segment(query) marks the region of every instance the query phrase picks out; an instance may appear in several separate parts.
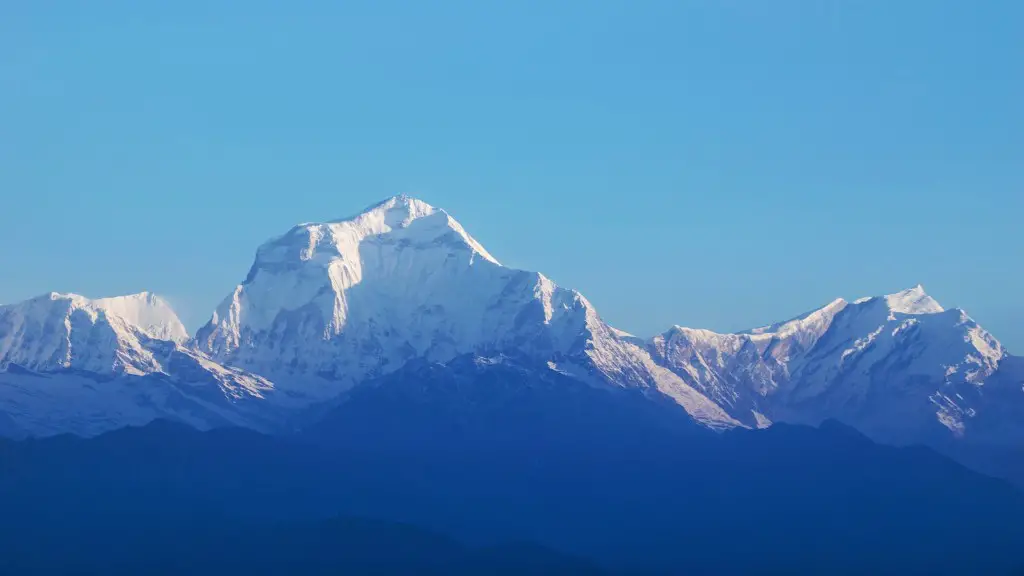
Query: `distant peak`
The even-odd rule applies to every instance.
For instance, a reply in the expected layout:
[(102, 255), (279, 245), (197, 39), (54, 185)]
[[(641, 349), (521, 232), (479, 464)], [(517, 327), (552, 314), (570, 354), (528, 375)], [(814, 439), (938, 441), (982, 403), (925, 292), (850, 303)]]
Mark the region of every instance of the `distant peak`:
[[(243, 284), (249, 284), (258, 270), (298, 261), (330, 262), (341, 255), (345, 261), (357, 262), (361, 260), (360, 244), (369, 239), (375, 242), (386, 235), (390, 240), (400, 240), (395, 247), (416, 246), (420, 249), (449, 249), (460, 244), (472, 251), (470, 264), (477, 256), (494, 264), (500, 264), (447, 212), (406, 194), (401, 194), (386, 199), (370, 206), (355, 215), (323, 221), (308, 222), (296, 225), (283, 235), (270, 239), (258, 248), (255, 262)], [(319, 253), (320, 259), (314, 258)]]
[(406, 194), (400, 194), (386, 199), (369, 206), (356, 215), (332, 221), (335, 223), (382, 218), (388, 227), (401, 227), (407, 225), (413, 220), (439, 212), (437, 208), (421, 200)]
[(421, 209), (426, 209), (432, 211), (436, 210), (434, 207), (424, 201), (407, 194), (399, 194), (383, 200), (367, 208), (364, 212), (368, 212), (382, 208), (389, 209), (398, 208)]
[(884, 297), (887, 304), (892, 312), (907, 314), (930, 314), (943, 312), (944, 308), (936, 301), (927, 294), (921, 284), (918, 284), (913, 287)]
[(406, 194), (400, 194), (386, 199), (367, 208), (355, 216), (330, 222), (333, 225), (351, 225), (365, 233), (380, 233), (408, 227), (415, 221), (429, 217), (435, 219), (434, 232), (452, 230), (457, 234), (478, 254), (486, 260), (498, 264), (497, 260), (478, 242), (446, 211), (435, 207), (419, 199)]
[(926, 295), (925, 289), (922, 284), (919, 283), (914, 286), (910, 288), (901, 291), (896, 294), (905, 294)]
[(154, 293), (145, 291), (134, 294), (94, 299), (72, 293), (50, 292), (19, 303), (2, 306), (1, 309), (25, 316), (40, 319), (47, 317), (55, 307), (60, 309), (62, 314), (73, 314), (77, 311), (84, 311), (95, 320), (101, 313), (108, 318), (116, 317), (126, 325), (151, 338), (181, 343), (187, 341), (189, 337), (188, 332), (168, 302)]

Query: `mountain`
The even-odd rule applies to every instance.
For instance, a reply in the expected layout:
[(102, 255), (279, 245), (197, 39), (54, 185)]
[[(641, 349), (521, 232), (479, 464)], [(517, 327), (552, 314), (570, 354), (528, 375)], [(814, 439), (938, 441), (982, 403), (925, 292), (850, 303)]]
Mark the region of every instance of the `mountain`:
[(960, 309), (945, 310), (919, 286), (892, 295), (849, 301), (838, 299), (824, 307), (787, 322), (735, 334), (723, 334), (678, 327), (654, 338), (649, 345), (654, 358), (720, 404), (736, 418), (754, 426), (776, 421), (814, 424), (832, 418), (848, 423), (876, 439), (892, 443), (941, 443), (946, 437), (971, 437), (975, 440), (1006, 441), (997, 435), (1011, 434), (1016, 441), (1024, 441), (1020, 426), (993, 426), (995, 421), (1018, 422), (1024, 415), (1024, 372), (997, 340)]
[(7, 436), (42, 435), (67, 432), (89, 435), (124, 426), (144, 424), (156, 418), (172, 418), (203, 429), (225, 425), (259, 426), (263, 421), (262, 401), (273, 393), (272, 383), (261, 377), (218, 365), (186, 345), (189, 336), (167, 302), (149, 293), (92, 300), (78, 295), (53, 293), (12, 305), (0, 306), (0, 433)]
[(147, 348), (147, 342), (154, 340), (185, 342), (189, 337), (184, 327), (168, 304), (157, 296), (145, 293), (128, 296), (92, 300), (73, 294), (52, 293), (15, 305), (0, 306), (0, 367), (15, 364), (27, 369), (45, 371), (59, 369), (69, 369), (99, 373), (147, 374), (162, 369), (153, 351)]
[(559, 287), (542, 274), (503, 267), (447, 213), (408, 196), (398, 196), (372, 207), (355, 217), (325, 223), (303, 224), (261, 246), (247, 278), (219, 305), (210, 322), (196, 334), (197, 347), (220, 363), (264, 375), (289, 392), (329, 400), (363, 380), (393, 372), (414, 358), (443, 363), (465, 353), (489, 356), (500, 352), (524, 357), (598, 386), (649, 387), (675, 399), (693, 418), (715, 429), (739, 424), (720, 407), (674, 374), (653, 362), (642, 341), (608, 326), (580, 293)]

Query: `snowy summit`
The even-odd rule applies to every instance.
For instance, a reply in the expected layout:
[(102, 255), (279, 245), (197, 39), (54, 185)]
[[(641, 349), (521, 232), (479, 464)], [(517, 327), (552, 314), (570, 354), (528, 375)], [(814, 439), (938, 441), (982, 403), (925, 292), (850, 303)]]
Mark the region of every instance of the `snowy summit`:
[(90, 299), (74, 294), (50, 293), (19, 304), (0, 307), (0, 367), (13, 363), (29, 369), (78, 369), (101, 373), (118, 372), (141, 374), (159, 369), (156, 361), (144, 344), (147, 339), (165, 340), (180, 343), (187, 341), (189, 336), (179, 318), (164, 300), (152, 294), (144, 293), (110, 298)]

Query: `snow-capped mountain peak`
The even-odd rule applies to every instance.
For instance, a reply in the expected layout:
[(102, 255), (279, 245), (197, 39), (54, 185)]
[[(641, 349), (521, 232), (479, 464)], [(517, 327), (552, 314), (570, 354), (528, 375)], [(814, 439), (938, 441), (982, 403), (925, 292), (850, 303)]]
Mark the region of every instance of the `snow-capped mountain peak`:
[(160, 371), (160, 364), (143, 341), (150, 339), (184, 342), (188, 335), (179, 319), (163, 299), (148, 293), (101, 299), (91, 299), (75, 294), (63, 294), (54, 292), (16, 304), (0, 306), (0, 367), (16, 364), (28, 369), (46, 371), (66, 369), (82, 370), (102, 374), (117, 373), (142, 374)]
[(201, 428), (226, 424), (261, 426), (263, 411), (273, 394), (273, 384), (261, 377), (217, 364), (198, 352), (185, 347), (189, 336), (166, 300), (150, 293), (95, 299), (53, 292), (15, 304), (0, 307), (0, 435), (43, 435), (66, 432), (90, 435), (122, 426), (143, 424), (157, 418), (177, 419)]
[[(486, 303), (465, 290), (463, 279), (472, 278), (493, 286), (515, 272), (505, 269), (445, 211), (403, 194), (371, 206), (355, 216), (326, 222), (302, 224), (260, 246), (247, 278), (218, 307), (211, 320), (196, 336), (199, 347), (218, 357), (243, 362), (244, 346), (284, 338), (292, 348), (278, 351), (295, 360), (292, 371), (305, 372), (311, 351), (299, 349), (309, 344), (315, 348), (328, 340), (347, 340), (362, 332), (380, 345), (392, 340), (399, 349), (386, 351), (404, 357), (437, 345), (457, 346), (460, 340), (477, 340), (482, 336), (480, 328), (467, 326), (486, 312)], [(404, 334), (410, 326), (416, 332), (418, 319), (424, 331), (433, 331), (432, 322), (451, 323), (438, 343), (427, 342), (426, 335)], [(371, 368), (345, 369), (355, 378)], [(318, 371), (333, 362), (327, 358), (316, 362)], [(353, 360), (368, 355), (352, 350)], [(381, 359), (366, 359), (370, 365)]]
[(448, 213), (409, 196), (395, 196), (345, 220), (302, 224), (260, 246), (248, 277), (221, 303), (210, 322), (197, 333), (196, 346), (218, 361), (271, 377), (280, 386), (296, 386), (295, 393), (330, 395), (366, 379), (396, 370), (413, 358), (443, 362), (462, 354), (515, 353), (543, 365), (548, 362), (589, 381), (632, 386), (652, 386), (669, 393), (703, 422), (737, 424), (715, 404), (651, 361), (640, 340), (629, 337), (605, 324), (587, 300), (578, 292), (559, 287), (540, 273), (505, 268)]
[(399, 235), (405, 240), (411, 242), (453, 241), (463, 243), (486, 260), (497, 263), (496, 259), (492, 256), (474, 239), (465, 230), (461, 225), (445, 211), (416, 198), (403, 194), (394, 196), (367, 208), (357, 215), (321, 224), (313, 223), (302, 224), (291, 230), (293, 234), (309, 227), (327, 226), (332, 232), (340, 252), (350, 251), (360, 242), (368, 237), (395, 232), (402, 229), (408, 229), (406, 233)]
[[(340, 333), (348, 321), (350, 305), (347, 292), (370, 280), (382, 278), (399, 281), (409, 274), (429, 276), (437, 266), (458, 261), (470, 264), (478, 260), (497, 265), (497, 261), (447, 213), (419, 200), (402, 195), (381, 202), (350, 218), (320, 223), (307, 223), (296, 226), (284, 235), (271, 239), (259, 248), (247, 278), (216, 310), (210, 323), (198, 336), (199, 341), (219, 353), (229, 353), (236, 349), (244, 331), (266, 331), (283, 315), (293, 315), (301, 309), (319, 314), (324, 335)], [(395, 285), (410, 290), (420, 289), (414, 277)], [(220, 326), (219, 334), (211, 340), (211, 328)]]
[[(919, 285), (893, 294), (848, 301), (841, 299), (789, 321), (734, 334), (719, 334), (705, 330), (677, 328), (650, 341), (653, 357), (726, 408), (733, 417), (754, 426), (765, 419), (814, 424), (831, 417), (853, 425), (877, 439), (896, 442), (925, 441), (939, 433), (932, 428), (939, 424), (957, 435), (964, 435), (979, 414), (1003, 410), (992, 405), (1016, 384), (1024, 375), (1000, 376), (1000, 368), (1008, 354), (997, 340), (960, 309), (946, 310)], [(1011, 401), (1024, 407), (1024, 396)]]
[(925, 292), (923, 286), (919, 284), (911, 288), (884, 296), (887, 305), (892, 313), (909, 314), (915, 315), (940, 313), (945, 310), (940, 304)]

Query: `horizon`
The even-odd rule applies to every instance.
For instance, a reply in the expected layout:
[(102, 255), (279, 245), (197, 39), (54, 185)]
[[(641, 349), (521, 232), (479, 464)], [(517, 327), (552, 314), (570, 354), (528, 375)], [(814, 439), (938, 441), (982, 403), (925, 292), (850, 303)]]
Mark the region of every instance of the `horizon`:
[(8, 191), (0, 218), (0, 259), (8, 273), (0, 287), (0, 302), (15, 303), (53, 290), (99, 297), (148, 290), (166, 297), (192, 332), (246, 274), (257, 245), (299, 223), (334, 218), (403, 191), (447, 210), (505, 266), (538, 271), (586, 296), (610, 324), (642, 336), (679, 324), (730, 333), (791, 318), (833, 300), (894, 293), (920, 282), (944, 307), (964, 309), (1009, 349), (1024, 354), (1024, 239), (1019, 230), (1024, 201), (1018, 167), (1024, 164), (1024, 77), (1008, 73), (1024, 50), (1024, 4), (939, 2), (781, 3), (745, 6), (655, 0), (632, 7), (615, 1), (495, 5), (400, 6), (312, 4), (281, 9), (259, 2), (238, 11), (231, 3), (186, 1), (169, 5), (68, 5), (58, 12), (37, 4), (18, 4), (0, 24), (0, 103), (5, 129), (0, 136), (0, 189)]

